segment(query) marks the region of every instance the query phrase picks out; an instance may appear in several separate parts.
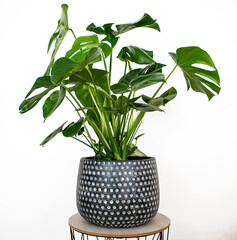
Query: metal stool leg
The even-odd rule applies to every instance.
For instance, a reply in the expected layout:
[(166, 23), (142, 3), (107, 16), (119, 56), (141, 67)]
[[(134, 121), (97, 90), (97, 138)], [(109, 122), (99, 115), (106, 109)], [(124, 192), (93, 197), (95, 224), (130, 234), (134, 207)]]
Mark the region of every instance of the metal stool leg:
[(164, 231), (163, 231), (161, 232), (160, 233), (160, 240), (164, 240)]
[(167, 235), (167, 240), (169, 239), (169, 228), (168, 226)]
[(75, 236), (74, 231), (70, 226), (70, 230), (71, 240), (75, 240)]

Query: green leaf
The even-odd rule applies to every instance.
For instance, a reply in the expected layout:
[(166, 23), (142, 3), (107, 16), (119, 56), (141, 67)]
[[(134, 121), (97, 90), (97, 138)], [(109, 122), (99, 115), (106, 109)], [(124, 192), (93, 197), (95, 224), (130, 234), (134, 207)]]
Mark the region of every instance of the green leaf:
[(161, 73), (157, 72), (159, 73), (151, 73), (146, 75), (142, 75), (134, 79), (130, 82), (132, 92), (152, 85), (160, 82), (164, 82), (165, 80), (165, 76)]
[(83, 121), (84, 123), (84, 118), (80, 118), (77, 122), (73, 123), (75, 122), (70, 123), (63, 131), (62, 130), (63, 136), (67, 137), (71, 137), (77, 135), (79, 133), (80, 133), (82, 127)]
[(54, 40), (56, 40), (57, 36), (59, 35), (59, 31), (55, 32), (54, 32), (51, 37), (49, 41), (48, 46), (47, 53), (48, 53)]
[(122, 61), (129, 61), (134, 62), (138, 64), (150, 64), (154, 62), (156, 62), (152, 59), (153, 57), (153, 53), (152, 51), (148, 51), (144, 49), (134, 46), (126, 46), (128, 47), (123, 47), (120, 51), (117, 57)]
[(110, 43), (113, 49), (117, 43), (119, 39), (119, 37), (114, 37), (112, 34), (111, 36), (107, 36), (103, 39), (102, 40), (102, 41), (106, 41)]
[(45, 76), (37, 78), (34, 84), (31, 89), (27, 94), (25, 98), (26, 98), (35, 90), (42, 87), (47, 88), (53, 88), (54, 86), (51, 81), (49, 76)]
[(76, 96), (84, 107), (94, 107), (94, 103), (92, 98), (91, 97), (90, 93), (88, 89), (89, 88), (88, 85), (83, 84), (79, 84), (81, 85), (76, 86), (75, 92)]
[(55, 46), (51, 56), (51, 59), (47, 69), (44, 75), (44, 76), (48, 76), (50, 74), (50, 70), (54, 63), (54, 60), (57, 52), (66, 34), (69, 29), (68, 22), (68, 17), (67, 13), (68, 5), (64, 4), (62, 4), (61, 7), (62, 7), (62, 11), (61, 18), (58, 22), (58, 25), (56, 30), (52, 35), (49, 41), (48, 48), (48, 52), (53, 42), (55, 41)]
[[(103, 42), (99, 42), (97, 35), (93, 35), (89, 36), (84, 36), (80, 37), (75, 40), (73, 45), (71, 49), (66, 53), (65, 57), (70, 57), (75, 61), (76, 61), (80, 62), (85, 60), (88, 53), (92, 48), (97, 47), (101, 49), (104, 54), (105, 58), (107, 58), (112, 51), (111, 47), (107, 44)], [(95, 59), (94, 58), (94, 62), (101, 61), (102, 59), (100, 55)]]
[(97, 35), (93, 34), (95, 35), (82, 36), (78, 37), (74, 42), (72, 47), (80, 46), (83, 47), (87, 45), (93, 44), (91, 45), (97, 44), (99, 43), (99, 39)]
[(45, 121), (60, 105), (64, 99), (66, 95), (66, 90), (62, 87), (60, 87), (60, 90), (55, 91), (46, 99), (44, 104), (43, 105), (43, 115)]
[(127, 92), (128, 92), (129, 86), (129, 85), (123, 82), (120, 82), (111, 86), (111, 91), (116, 94), (121, 94)]
[[(111, 99), (112, 99), (110, 95), (108, 93), (107, 78), (108, 72), (103, 70), (97, 69), (90, 69), (90, 73), (88, 69), (84, 69), (84, 70), (75, 74), (79, 82), (85, 81), (81, 84), (76, 85), (75, 92), (76, 96), (85, 108), (86, 107), (93, 107), (94, 103), (91, 97), (89, 90), (90, 87), (90, 89), (94, 96), (95, 96), (95, 87), (96, 85), (96, 90), (103, 94), (105, 96)], [(76, 81), (76, 78), (73, 80)]]
[(105, 34), (105, 30), (103, 29), (101, 28), (103, 27), (95, 27), (97, 26), (93, 23), (91, 23), (91, 24), (87, 26), (86, 30), (99, 34)]
[(159, 72), (162, 73), (162, 68), (166, 66), (166, 65), (159, 63), (153, 62), (155, 63), (150, 64), (143, 68), (139, 74), (142, 75), (146, 74)]
[(52, 89), (46, 89), (46, 90), (30, 98), (28, 98), (23, 101), (19, 107), (19, 109), (20, 113), (24, 113), (30, 110), (37, 105), (37, 103)]
[(56, 84), (61, 81), (67, 77), (69, 72), (73, 72), (72, 71), (78, 64), (78, 62), (77, 62), (65, 57), (61, 57), (63, 58), (59, 58), (55, 63), (52, 69), (51, 78), (51, 82), (54, 84)]
[(173, 87), (172, 87), (169, 89), (161, 95), (158, 97), (154, 99), (150, 102), (151, 98), (147, 96), (143, 95), (142, 94), (142, 98), (145, 102), (158, 107), (167, 104), (167, 103), (175, 98), (177, 94), (177, 90)]
[(118, 31), (118, 33), (116, 33), (116, 35), (121, 34), (136, 28), (141, 27), (153, 28), (154, 29), (160, 31), (160, 28), (158, 24), (157, 24), (155, 19), (151, 18), (151, 16), (146, 13), (145, 13), (143, 17), (139, 20), (133, 23), (123, 24), (116, 25), (116, 27)]
[(74, 73), (82, 71), (87, 65), (91, 63), (100, 55), (102, 50), (100, 48), (96, 47), (95, 47), (91, 49), (86, 56), (85, 60), (79, 63), (68, 58), (64, 57), (58, 59), (55, 63), (52, 69), (51, 83), (56, 84), (68, 77), (74, 74)]
[(40, 145), (43, 146), (56, 136), (58, 133), (62, 132), (63, 128), (63, 127), (66, 123), (67, 122), (64, 123), (59, 127), (55, 130), (49, 135), (44, 139)]
[(159, 111), (163, 112), (164, 111), (159, 108), (155, 106), (149, 104), (139, 103), (134, 103), (129, 106), (139, 111), (144, 112), (148, 112)]
[(86, 30), (97, 33), (98, 34), (106, 35), (111, 37), (112, 36), (116, 36), (129, 31), (136, 28), (143, 27), (151, 28), (156, 30), (160, 31), (159, 25), (157, 24), (155, 19), (151, 18), (150, 15), (149, 15), (145, 13), (143, 17), (137, 21), (132, 23), (121, 24), (115, 25), (117, 30), (118, 31), (113, 30), (112, 27), (113, 23), (104, 24), (102, 27), (98, 27), (93, 23), (92, 23), (88, 26)]
[[(215, 95), (214, 93), (219, 94), (220, 90), (220, 80), (218, 72), (213, 61), (207, 52), (202, 49), (198, 47), (185, 47), (177, 49), (176, 54), (170, 52), (170, 54), (173, 59), (183, 72), (184, 76), (186, 80), (188, 90), (191, 87), (194, 91), (199, 92), (206, 94), (209, 100)], [(196, 64), (202, 64), (212, 68), (214, 70), (207, 70), (200, 67), (193, 66)]]
[(111, 47), (107, 44), (102, 42), (103, 43), (101, 43), (97, 46), (100, 47), (102, 50), (105, 56), (106, 59), (109, 55), (110, 55), (112, 51)]
[(119, 81), (120, 82), (124, 83), (123, 82), (127, 84), (129, 84), (132, 80), (140, 75), (142, 69), (140, 68), (136, 69), (134, 69), (128, 72), (125, 76), (126, 77), (122, 76)]
[(155, 63), (150, 64), (143, 68), (134, 69), (128, 72), (125, 76), (125, 79), (123, 75), (118, 82), (124, 82), (128, 84), (133, 80), (140, 76), (145, 75), (147, 75), (151, 73), (162, 73), (162, 69), (165, 65), (164, 64), (153, 62)]

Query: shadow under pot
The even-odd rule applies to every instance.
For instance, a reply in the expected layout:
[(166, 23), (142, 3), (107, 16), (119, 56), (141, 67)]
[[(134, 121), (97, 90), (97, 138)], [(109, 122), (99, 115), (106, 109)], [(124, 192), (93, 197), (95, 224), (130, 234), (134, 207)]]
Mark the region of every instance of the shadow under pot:
[(157, 213), (159, 205), (159, 185), (156, 161), (155, 158), (151, 157), (131, 158), (125, 161), (119, 160), (96, 160), (92, 157), (88, 157), (86, 158), (81, 158), (80, 163), (77, 184), (77, 208), (82, 217), (93, 224), (105, 227), (121, 228), (136, 227), (144, 224), (150, 221)]

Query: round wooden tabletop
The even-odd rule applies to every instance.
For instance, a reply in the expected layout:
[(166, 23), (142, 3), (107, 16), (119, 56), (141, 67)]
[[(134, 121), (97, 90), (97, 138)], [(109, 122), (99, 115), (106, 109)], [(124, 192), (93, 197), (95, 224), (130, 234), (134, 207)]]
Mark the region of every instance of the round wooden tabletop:
[(95, 225), (83, 219), (79, 213), (77, 213), (70, 217), (69, 222), (69, 226), (76, 231), (84, 234), (101, 237), (121, 238), (138, 237), (147, 236), (162, 232), (170, 226), (170, 219), (166, 216), (160, 213), (157, 213), (157, 214), (151, 221), (144, 225), (138, 227), (128, 228), (106, 228)]

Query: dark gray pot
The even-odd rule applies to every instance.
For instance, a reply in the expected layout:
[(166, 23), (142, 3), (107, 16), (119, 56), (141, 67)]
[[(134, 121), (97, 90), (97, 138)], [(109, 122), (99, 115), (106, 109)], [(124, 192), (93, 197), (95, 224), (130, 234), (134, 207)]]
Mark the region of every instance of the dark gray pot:
[(157, 213), (159, 205), (159, 185), (156, 162), (154, 157), (132, 158), (125, 161), (120, 160), (120, 161), (95, 160), (91, 157), (86, 158), (82, 158), (80, 162), (77, 185), (77, 207), (79, 212), (83, 218), (94, 224), (105, 227), (114, 227), (119, 228), (134, 227), (142, 225), (150, 221)]

